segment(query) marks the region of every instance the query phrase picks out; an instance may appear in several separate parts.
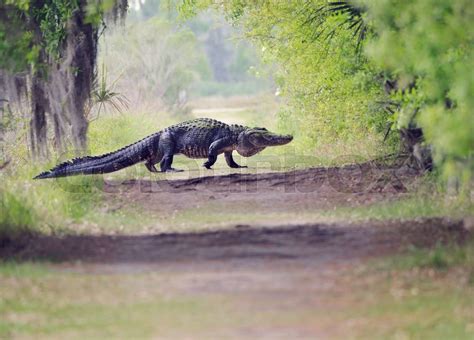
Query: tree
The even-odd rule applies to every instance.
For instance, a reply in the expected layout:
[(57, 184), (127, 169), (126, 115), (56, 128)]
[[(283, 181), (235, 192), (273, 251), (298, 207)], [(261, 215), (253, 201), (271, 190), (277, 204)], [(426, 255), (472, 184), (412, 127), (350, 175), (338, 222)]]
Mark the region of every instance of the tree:
[[(29, 84), (26, 95), (31, 104), (30, 133), (30, 142), (32, 155), (41, 159), (48, 156), (47, 135), (49, 123), (53, 125), (55, 141), (54, 146), (59, 152), (65, 149), (68, 139), (77, 150), (84, 150), (86, 146), (86, 137), (88, 124), (84, 110), (90, 98), (92, 82), (96, 66), (98, 33), (104, 19), (110, 17), (114, 20), (125, 16), (127, 5), (127, 0), (108, 1), (66, 0), (24, 0), (18, 1), (8, 0), (0, 5), (0, 16), (2, 20), (0, 27), (0, 49), (2, 76), (2, 82), (6, 84), (11, 83), (11, 79), (21, 78), (22, 83)], [(15, 101), (23, 97), (16, 87), (4, 87), (3, 94), (7, 99)]]

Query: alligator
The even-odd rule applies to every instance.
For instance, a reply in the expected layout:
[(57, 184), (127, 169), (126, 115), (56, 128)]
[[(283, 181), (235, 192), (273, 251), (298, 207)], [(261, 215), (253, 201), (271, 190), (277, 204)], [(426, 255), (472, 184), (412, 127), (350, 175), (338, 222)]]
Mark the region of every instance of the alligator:
[(182, 154), (190, 158), (208, 158), (203, 166), (210, 170), (216, 161), (218, 155), (224, 153), (227, 165), (231, 168), (245, 168), (235, 162), (232, 156), (234, 150), (243, 157), (250, 157), (270, 146), (275, 146), (287, 144), (294, 138), (290, 135), (281, 135), (269, 132), (266, 128), (257, 127), (253, 128), (235, 124), (230, 125), (213, 119), (205, 118), (200, 118), (173, 125), (146, 137), (132, 144), (113, 152), (98, 156), (87, 156), (73, 159), (60, 164), (50, 170), (37, 175), (34, 179), (41, 179), (61, 177), (83, 174), (100, 174), (114, 172), (143, 161), (150, 172), (159, 172), (154, 164), (160, 163), (160, 172), (183, 171), (172, 168), (173, 157), (177, 154)]

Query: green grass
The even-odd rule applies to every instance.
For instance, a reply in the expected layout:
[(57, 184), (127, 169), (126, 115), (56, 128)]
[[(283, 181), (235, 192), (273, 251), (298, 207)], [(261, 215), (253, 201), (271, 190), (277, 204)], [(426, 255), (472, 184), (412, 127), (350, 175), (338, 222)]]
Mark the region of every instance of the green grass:
[(425, 268), (430, 268), (438, 270), (446, 270), (455, 266), (464, 266), (473, 273), (470, 274), (474, 277), (474, 241), (470, 240), (467, 244), (461, 245), (452, 244), (448, 245), (437, 244), (434, 248), (428, 249), (413, 247), (413, 246), (409, 248), (406, 254), (395, 256), (388, 261), (389, 267), (400, 269)]
[(0, 261), (0, 277), (4, 278), (40, 278), (50, 274), (55, 273), (44, 263), (32, 262), (18, 263), (14, 261)]
[(366, 277), (378, 276), (377, 285), (372, 284), (373, 294), (372, 303), (368, 304), (362, 313), (361, 317), (372, 320), (374, 326), (370, 329), (362, 329), (360, 333), (361, 338), (365, 337), (379, 339), (401, 338), (416, 339), (471, 339), (474, 335), (474, 240), (470, 239), (464, 245), (438, 245), (431, 249), (425, 249), (413, 247), (403, 254), (373, 261), (361, 274)]
[(11, 192), (0, 191), (0, 245), (3, 243), (19, 237), (24, 234), (32, 232), (36, 221), (35, 211), (31, 209), (28, 205), (22, 202)]
[[(454, 254), (449, 256), (451, 247), (443, 250), (447, 266), (438, 267), (437, 261), (427, 262), (421, 258), (431, 254), (429, 250), (414, 250), (400, 256), (394, 263), (392, 258), (379, 260), (385, 266), (371, 267), (361, 272), (354, 268), (343, 272), (343, 280), (316, 299), (316, 304), (299, 304), (293, 307), (291, 297), (286, 303), (282, 298), (293, 294), (284, 289), (272, 287), (265, 293), (255, 288), (232, 291), (222, 286), (231, 274), (224, 272), (191, 272), (161, 269), (154, 272), (100, 274), (94, 271), (83, 273), (63, 271), (47, 264), (3, 262), (0, 266), (0, 338), (110, 338), (195, 338), (246, 336), (254, 333), (280, 335), (292, 329), (309, 329), (318, 326), (328, 330), (327, 338), (344, 338), (348, 336), (359, 339), (470, 339), (474, 334), (474, 291), (472, 283), (466, 282), (466, 274), (461, 269), (472, 263), (472, 249), (456, 249)], [(229, 277), (245, 282), (246, 272), (238, 272)], [(217, 287), (217, 291), (202, 289), (204, 283)], [(280, 308), (288, 303), (291, 308)], [(319, 306), (332, 306), (322, 310)], [(279, 299), (272, 297), (278, 292)], [(436, 274), (431, 274), (430, 269), (434, 269)]]
[(225, 317), (228, 312), (220, 299), (210, 296), (191, 296), (170, 294), (166, 292), (166, 280), (164, 276), (159, 277), (146, 274), (112, 276), (92, 274), (83, 276), (70, 273), (57, 273), (47, 270), (43, 272), (34, 265), (28, 264), (16, 264), (14, 271), (10, 263), (6, 265), (0, 265), (0, 276), (2, 280), (0, 291), (0, 338), (10, 337), (61, 338), (145, 338), (165, 336), (170, 337), (181, 333), (184, 327), (187, 331), (211, 330), (215, 324), (226, 325), (233, 322)]
[(8, 176), (3, 176), (3, 182), (0, 188), (1, 201), (0, 228), (0, 239), (9, 239), (31, 233), (61, 233), (67, 226), (84, 220), (101, 206), (101, 195), (102, 181), (96, 177), (74, 177), (49, 181), (31, 181), (31, 171)]
[(366, 306), (363, 318), (371, 320), (371, 329), (360, 329), (360, 338), (383, 339), (396, 339), (400, 338), (413, 339), (471, 339), (474, 335), (472, 312), (472, 305), (474, 301), (472, 293), (465, 294), (461, 288), (450, 290), (427, 283), (421, 283), (412, 287), (407, 292), (399, 291), (397, 296), (390, 294), (382, 294), (376, 304)]
[(323, 214), (341, 218), (347, 218), (355, 221), (399, 219), (406, 220), (427, 217), (441, 217), (462, 218), (468, 216), (472, 216), (474, 212), (474, 203), (455, 197), (450, 197), (434, 188), (431, 184), (428, 185), (422, 184), (412, 189), (414, 191), (404, 195), (394, 200), (388, 200), (360, 206), (352, 207), (336, 207), (333, 211), (323, 212)]

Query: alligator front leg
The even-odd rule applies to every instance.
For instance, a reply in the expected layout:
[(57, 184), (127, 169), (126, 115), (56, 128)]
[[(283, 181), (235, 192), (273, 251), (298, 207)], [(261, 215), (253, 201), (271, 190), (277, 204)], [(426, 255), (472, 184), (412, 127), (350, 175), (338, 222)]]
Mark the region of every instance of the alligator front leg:
[(215, 141), (210, 145), (208, 155), (208, 160), (202, 165), (208, 169), (210, 169), (214, 165), (217, 159), (217, 155), (222, 152), (222, 150), (229, 146), (230, 142), (231, 141), (227, 138), (222, 138)]
[(236, 163), (233, 158), (232, 153), (232, 151), (227, 151), (223, 154), (225, 155), (225, 159), (227, 164), (230, 168), (247, 168), (247, 166), (242, 166)]

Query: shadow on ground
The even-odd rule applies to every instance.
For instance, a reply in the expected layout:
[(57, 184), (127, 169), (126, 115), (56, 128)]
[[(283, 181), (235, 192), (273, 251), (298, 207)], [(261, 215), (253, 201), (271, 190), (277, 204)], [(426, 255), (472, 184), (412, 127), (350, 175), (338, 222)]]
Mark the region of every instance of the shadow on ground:
[(323, 265), (339, 263), (397, 252), (409, 245), (429, 247), (439, 243), (462, 242), (470, 235), (461, 222), (436, 218), (405, 222), (396, 221), (382, 222), (375, 222), (363, 225), (304, 225), (255, 228), (244, 225), (237, 225), (232, 229), (204, 232), (128, 236), (124, 235), (114, 236), (103, 235), (89, 236), (73, 235), (61, 237), (49, 236), (30, 236), (6, 245), (0, 249), (0, 259), (22, 261), (82, 262), (104, 264), (129, 264), (176, 263), (193, 264), (234, 260), (250, 266), (257, 261), (302, 261), (308, 265)]

